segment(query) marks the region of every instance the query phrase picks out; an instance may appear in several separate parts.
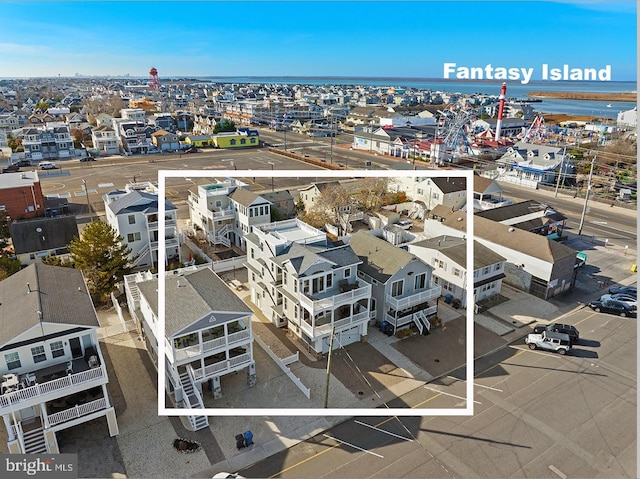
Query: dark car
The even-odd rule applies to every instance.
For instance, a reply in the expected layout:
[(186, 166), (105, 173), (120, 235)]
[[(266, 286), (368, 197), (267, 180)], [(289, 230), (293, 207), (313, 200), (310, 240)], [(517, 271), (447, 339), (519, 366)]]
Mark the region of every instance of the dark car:
[(88, 157), (83, 157), (78, 161), (83, 162), (87, 162), (96, 161), (96, 159), (95, 158), (91, 156), (86, 156)]
[(186, 150), (185, 149), (185, 154), (196, 153), (198, 153), (198, 151), (197, 149), (192, 147), (193, 148), (190, 148)]
[(26, 160), (21, 160), (13, 164), (19, 167), (30, 167), (31, 165), (31, 164), (30, 160), (28, 160), (24, 159)]
[(637, 298), (637, 287), (631, 286), (615, 286), (609, 288), (609, 293), (612, 294), (628, 294), (633, 296)]
[(596, 312), (601, 312), (613, 314), (616, 314), (622, 317), (636, 317), (636, 310), (631, 307), (626, 303), (620, 301), (612, 300), (605, 300), (603, 301), (594, 301), (590, 302), (588, 306), (592, 308)]
[(12, 164), (2, 169), (2, 173), (9, 173), (21, 171), (19, 166), (15, 164)]
[(532, 331), (536, 334), (540, 334), (544, 331), (550, 331), (559, 333), (563, 333), (568, 335), (572, 344), (578, 343), (579, 339), (579, 331), (572, 325), (557, 323), (554, 323), (546, 325), (536, 325)]

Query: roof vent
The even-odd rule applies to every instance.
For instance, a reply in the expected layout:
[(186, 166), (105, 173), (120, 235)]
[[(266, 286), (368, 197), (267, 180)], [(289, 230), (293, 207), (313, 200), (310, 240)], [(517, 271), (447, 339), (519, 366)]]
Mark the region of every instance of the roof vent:
[(514, 232), (515, 230), (515, 228), (513, 227), (511, 227), (507, 230), (510, 232)]
[(458, 217), (457, 220), (459, 222), (463, 220), (463, 218), (462, 217)]

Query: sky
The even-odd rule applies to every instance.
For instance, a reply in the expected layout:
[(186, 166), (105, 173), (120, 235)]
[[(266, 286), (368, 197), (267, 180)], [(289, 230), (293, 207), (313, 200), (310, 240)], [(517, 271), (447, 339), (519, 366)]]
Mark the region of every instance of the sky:
[(45, 77), (82, 75), (147, 77), (151, 66), (157, 68), (160, 78), (180, 76), (302, 76), (444, 78), (444, 63), (455, 63), (455, 68), (494, 67), (533, 69), (532, 79), (540, 79), (543, 63), (552, 68), (603, 68), (611, 64), (611, 81), (637, 80), (637, 5), (635, 1), (594, 2), (574, 0), (522, 1), (343, 1), (283, 2), (161, 1), (74, 1), (68, 2), (2, 1), (1, 9), (3, 20), (0, 30), (0, 77)]

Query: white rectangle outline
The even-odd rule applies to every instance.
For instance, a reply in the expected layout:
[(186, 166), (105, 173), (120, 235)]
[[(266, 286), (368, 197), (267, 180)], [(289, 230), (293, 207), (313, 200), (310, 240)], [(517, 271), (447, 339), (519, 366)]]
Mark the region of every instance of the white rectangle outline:
[[(166, 407), (165, 378), (165, 343), (164, 339), (165, 323), (165, 235), (160, 233), (158, 248), (158, 327), (156, 334), (158, 345), (158, 416), (266, 416), (383, 416), (472, 416), (474, 412), (474, 320), (474, 294), (466, 294), (466, 408), (415, 409), (411, 408), (293, 408), (289, 409), (277, 408), (244, 408), (240, 409), (220, 408), (187, 409)], [(165, 231), (165, 183), (167, 178), (195, 178), (202, 177), (237, 178), (250, 177), (279, 178), (283, 177), (326, 178), (415, 177), (466, 177), (466, 205), (472, 209), (467, 212), (466, 248), (467, 290), (473, 292), (473, 255), (474, 251), (473, 190), (473, 171), (441, 170), (317, 170), (264, 170), (219, 170), (158, 170), (158, 203), (159, 231)]]

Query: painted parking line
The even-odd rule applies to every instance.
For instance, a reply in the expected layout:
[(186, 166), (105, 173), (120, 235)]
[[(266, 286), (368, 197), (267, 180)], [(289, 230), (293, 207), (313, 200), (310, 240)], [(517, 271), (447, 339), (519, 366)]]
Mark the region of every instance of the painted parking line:
[[(503, 390), (487, 386), (477, 383), (473, 382), (474, 386), (482, 387), (488, 389), (499, 392), (503, 392)], [(458, 378), (451, 376), (447, 376), (447, 378), (448, 378), (463, 382), (466, 382), (466, 380)]]
[(348, 446), (366, 453), (376, 456), (380, 458), (385, 458), (382, 455), (372, 452), (349, 443), (345, 441), (343, 441), (333, 437), (326, 434), (322, 435), (337, 442), (343, 444), (348, 445)]
[(556, 467), (553, 465), (549, 465), (548, 468), (562, 479), (567, 479), (567, 476), (563, 473)]
[[(465, 397), (459, 396), (441, 391), (437, 389), (433, 388), (431, 388), (425, 385), (424, 388), (437, 393), (453, 397), (459, 399), (465, 400), (466, 402), (467, 398)], [(474, 400), (474, 403), (478, 404), (482, 404), (481, 402)]]
[(106, 183), (99, 183), (98, 186), (99, 188), (103, 188), (114, 187), (114, 183), (110, 182)]
[(413, 441), (413, 439), (402, 436), (379, 428), (369, 424), (357, 420), (353, 421), (356, 423), (383, 433), (411, 442)]

